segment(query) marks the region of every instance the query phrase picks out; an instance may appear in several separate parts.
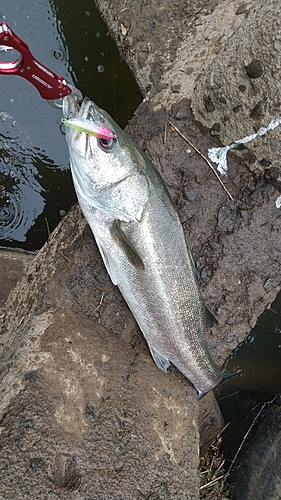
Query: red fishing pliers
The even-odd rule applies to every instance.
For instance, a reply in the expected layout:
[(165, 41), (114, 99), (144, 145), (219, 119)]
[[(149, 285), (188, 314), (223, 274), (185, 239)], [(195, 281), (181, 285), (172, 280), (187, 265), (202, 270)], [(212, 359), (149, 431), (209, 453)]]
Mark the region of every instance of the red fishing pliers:
[(5, 22), (0, 24), (0, 52), (11, 50), (16, 50), (19, 54), (18, 58), (9, 62), (0, 62), (0, 74), (15, 75), (20, 76), (24, 78), (34, 85), (39, 92), (42, 98), (47, 100), (50, 104), (56, 107), (62, 107), (59, 100), (67, 95), (72, 94), (76, 96), (79, 102), (83, 99), (82, 93), (62, 77), (56, 74), (41, 63), (33, 56), (27, 44), (17, 36)]

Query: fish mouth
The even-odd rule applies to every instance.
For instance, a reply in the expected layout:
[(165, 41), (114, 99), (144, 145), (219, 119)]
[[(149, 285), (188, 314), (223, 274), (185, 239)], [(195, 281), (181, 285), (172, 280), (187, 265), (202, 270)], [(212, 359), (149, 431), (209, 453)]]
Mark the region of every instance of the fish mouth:
[(78, 115), (79, 118), (82, 118), (87, 120), (91, 120), (96, 123), (103, 123), (104, 121), (103, 116), (99, 113), (97, 108), (94, 104), (89, 98), (85, 98), (82, 103)]
[[(71, 94), (63, 99), (63, 117), (62, 122), (65, 122), (66, 126), (66, 137), (71, 149), (76, 152), (79, 156), (85, 158), (91, 155), (92, 151), (92, 145), (95, 148), (96, 141), (92, 144), (92, 142), (96, 137), (108, 144), (115, 140), (115, 135), (113, 131), (105, 125), (106, 121), (100, 108), (92, 101), (86, 97), (81, 104), (76, 96)], [(93, 124), (92, 127), (89, 122)]]
[[(89, 148), (91, 137), (96, 136), (106, 140), (111, 140), (115, 137), (113, 131), (104, 125), (106, 120), (97, 105), (87, 97), (83, 101), (80, 106), (77, 96), (69, 94), (71, 95), (65, 97), (63, 103), (63, 112), (64, 118), (61, 120), (73, 130), (67, 130), (67, 135), (69, 139), (72, 138), (71, 142), (76, 141), (82, 136), (83, 138), (85, 153)], [(93, 123), (93, 127), (88, 127), (88, 134), (87, 131), (87, 122)], [(69, 123), (72, 119), (72, 124)], [(75, 125), (75, 120), (77, 121)]]
[(71, 95), (65, 97), (63, 103), (63, 115), (65, 119), (74, 118), (81, 118), (92, 121), (98, 124), (100, 123), (102, 124), (104, 123), (104, 119), (102, 115), (99, 111), (97, 106), (88, 98), (86, 97), (80, 106), (76, 96)]

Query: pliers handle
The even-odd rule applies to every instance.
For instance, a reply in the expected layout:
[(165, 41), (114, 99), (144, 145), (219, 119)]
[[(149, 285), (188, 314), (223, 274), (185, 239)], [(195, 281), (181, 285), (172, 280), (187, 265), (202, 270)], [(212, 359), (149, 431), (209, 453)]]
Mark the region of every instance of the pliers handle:
[(82, 100), (83, 97), (80, 91), (73, 86), (66, 80), (62, 77), (54, 73), (36, 59), (32, 54), (27, 44), (17, 36), (5, 22), (0, 24), (0, 53), (12, 49), (16, 50), (19, 54), (18, 58), (9, 62), (0, 62), (0, 74), (16, 75), (24, 78), (34, 85), (39, 92), (42, 98), (49, 101), (57, 107), (59, 107), (55, 101), (72, 93), (76, 95), (78, 100)]

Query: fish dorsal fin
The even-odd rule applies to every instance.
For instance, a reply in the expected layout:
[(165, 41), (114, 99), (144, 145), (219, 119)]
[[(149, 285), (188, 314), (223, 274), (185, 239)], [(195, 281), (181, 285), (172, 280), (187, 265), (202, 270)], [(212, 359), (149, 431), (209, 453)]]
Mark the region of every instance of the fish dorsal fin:
[(193, 273), (197, 281), (198, 281), (199, 277), (199, 274), (195, 264), (191, 248), (189, 244), (189, 242), (186, 235), (185, 234), (185, 239), (188, 252), (192, 268)]
[(218, 322), (217, 320), (208, 308), (206, 304), (205, 306), (206, 318), (206, 327), (209, 328), (210, 328), (218, 324)]
[(132, 244), (128, 239), (121, 226), (120, 221), (115, 220), (113, 224), (110, 229), (110, 233), (113, 240), (118, 246), (127, 259), (136, 269), (142, 270), (146, 269), (143, 262), (137, 251)]

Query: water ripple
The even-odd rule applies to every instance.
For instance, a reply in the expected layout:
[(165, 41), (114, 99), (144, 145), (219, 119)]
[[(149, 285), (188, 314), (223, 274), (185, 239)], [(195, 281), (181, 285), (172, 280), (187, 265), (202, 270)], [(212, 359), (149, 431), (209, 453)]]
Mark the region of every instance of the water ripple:
[(0, 150), (0, 240), (25, 242), (28, 231), (35, 221), (38, 215), (42, 214), (45, 204), (45, 200), (42, 194), (44, 190), (36, 178), (38, 175), (38, 170), (34, 164), (35, 151), (27, 147), (23, 153), (18, 144), (12, 144), (6, 140)]
[(40, 193), (34, 191), (33, 187), (32, 187), (27, 184), (21, 183), (16, 186), (8, 193), (6, 191), (2, 192), (0, 199), (0, 239), (11, 241), (15, 240), (22, 242), (26, 240), (26, 234), (39, 214), (42, 213), (45, 203)]

